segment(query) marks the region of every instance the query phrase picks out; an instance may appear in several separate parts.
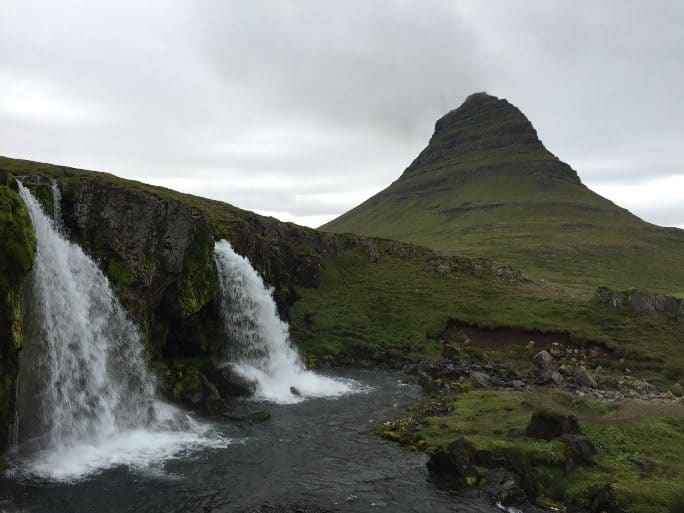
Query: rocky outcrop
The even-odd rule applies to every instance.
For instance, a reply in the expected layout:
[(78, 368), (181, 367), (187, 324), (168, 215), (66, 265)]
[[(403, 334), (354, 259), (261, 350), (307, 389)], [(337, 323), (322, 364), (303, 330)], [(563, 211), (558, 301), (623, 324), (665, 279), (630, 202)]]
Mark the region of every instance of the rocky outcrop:
[(614, 308), (618, 310), (626, 310), (631, 311), (639, 315), (650, 317), (658, 317), (663, 316), (684, 323), (684, 299), (650, 292), (637, 289), (624, 291), (616, 290), (612, 290), (606, 287), (599, 287), (596, 292), (596, 297), (603, 302), (609, 304)]
[(22, 328), (21, 307), (22, 287), (26, 277), (32, 266), (36, 249), (35, 235), (30, 220), (29, 215), (19, 194), (13, 189), (14, 183), (11, 173), (0, 172), (0, 454), (9, 438), (8, 433), (10, 426), (14, 420), (16, 380), (18, 369), (18, 356), (22, 341)]

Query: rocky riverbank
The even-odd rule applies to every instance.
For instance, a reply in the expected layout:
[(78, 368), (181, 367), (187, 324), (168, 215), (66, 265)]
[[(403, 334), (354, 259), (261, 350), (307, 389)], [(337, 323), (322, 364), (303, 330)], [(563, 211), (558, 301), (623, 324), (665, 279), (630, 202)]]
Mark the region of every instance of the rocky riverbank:
[(381, 424), (377, 429), (380, 435), (429, 453), (428, 467), (434, 479), (452, 486), (475, 486), (503, 504), (531, 503), (541, 507), (564, 511), (616, 512), (631, 511), (665, 511), (679, 499), (677, 482), (682, 471), (681, 462), (674, 458), (671, 445), (676, 439), (684, 443), (684, 400), (665, 385), (634, 376), (628, 368), (623, 374), (610, 363), (616, 357), (598, 346), (574, 346), (546, 340), (542, 345), (530, 340), (511, 360), (493, 351), (484, 352), (472, 347), (468, 336), (461, 332), (460, 343), (445, 342), (442, 358), (414, 361), (404, 368), (428, 393), (427, 400), (407, 410), (405, 417)]

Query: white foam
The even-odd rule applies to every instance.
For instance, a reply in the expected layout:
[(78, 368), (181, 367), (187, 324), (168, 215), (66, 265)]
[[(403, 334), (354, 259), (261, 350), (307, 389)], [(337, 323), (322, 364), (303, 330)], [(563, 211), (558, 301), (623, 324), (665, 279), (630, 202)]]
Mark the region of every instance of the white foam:
[(145, 429), (139, 428), (123, 430), (112, 436), (93, 438), (69, 445), (45, 449), (21, 458), (14, 470), (16, 474), (50, 480), (61, 481), (77, 481), (107, 469), (120, 466), (125, 466), (133, 470), (152, 470), (163, 471), (160, 467), (165, 461), (185, 456), (201, 448), (224, 448), (233, 443), (231, 439), (216, 432), (212, 426), (197, 422), (177, 408), (161, 402), (155, 402), (155, 408), (159, 413), (160, 422), (156, 429)]

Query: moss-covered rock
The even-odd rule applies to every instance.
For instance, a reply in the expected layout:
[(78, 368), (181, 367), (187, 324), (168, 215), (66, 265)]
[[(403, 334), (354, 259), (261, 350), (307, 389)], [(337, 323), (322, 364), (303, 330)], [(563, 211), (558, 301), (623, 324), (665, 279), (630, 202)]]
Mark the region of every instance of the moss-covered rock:
[(11, 173), (5, 172), (0, 181), (0, 451), (8, 439), (8, 429), (14, 419), (16, 379), (18, 370), (18, 353), (21, 346), (22, 335), (21, 296), (22, 285), (33, 264), (36, 250), (36, 242), (35, 235), (28, 212), (20, 196), (10, 186), (13, 182)]

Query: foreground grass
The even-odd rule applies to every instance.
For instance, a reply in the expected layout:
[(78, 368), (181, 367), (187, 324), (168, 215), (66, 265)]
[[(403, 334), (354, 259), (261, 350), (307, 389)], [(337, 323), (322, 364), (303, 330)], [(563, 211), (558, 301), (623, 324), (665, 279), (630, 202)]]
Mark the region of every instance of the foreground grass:
[[(512, 392), (485, 390), (446, 392), (440, 400), (452, 407), (452, 411), (446, 416), (436, 415), (421, 419), (422, 429), (408, 433), (405, 429), (411, 425), (416, 408), (407, 409), (407, 419), (382, 425), (378, 431), (386, 437), (412, 444), (415, 448), (429, 452), (446, 446), (458, 438), (464, 437), (475, 445), (476, 449), (503, 455), (521, 477), (525, 487), (541, 497), (542, 504), (547, 497), (586, 507), (589, 495), (609, 484), (633, 513), (659, 513), (675, 511), (684, 478), (684, 405), (661, 406), (656, 415), (646, 404), (634, 402), (609, 405), (593, 401), (571, 402), (560, 392), (549, 390), (529, 392)], [(532, 412), (531, 405), (563, 413), (572, 413), (579, 418), (581, 428), (598, 450), (594, 465), (567, 470), (562, 446), (558, 440), (547, 441), (520, 436), (514, 439), (508, 435), (513, 430), (523, 434)], [(647, 458), (653, 465), (653, 470), (645, 475), (629, 458)]]

